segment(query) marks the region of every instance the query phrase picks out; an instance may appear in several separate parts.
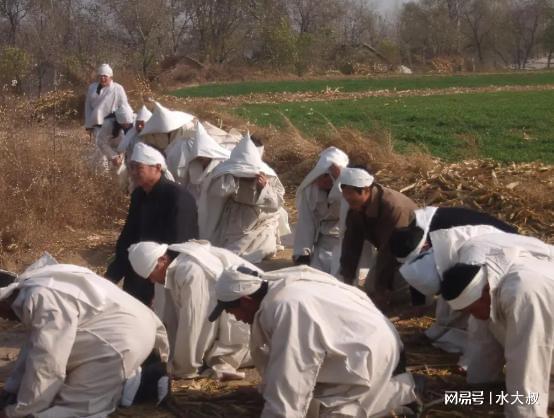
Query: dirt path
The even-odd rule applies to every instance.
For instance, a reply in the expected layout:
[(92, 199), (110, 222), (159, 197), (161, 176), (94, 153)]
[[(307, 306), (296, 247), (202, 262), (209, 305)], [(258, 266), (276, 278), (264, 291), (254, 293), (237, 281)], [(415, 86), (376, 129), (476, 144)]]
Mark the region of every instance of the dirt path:
[(320, 92), (278, 93), (260, 93), (247, 95), (210, 98), (200, 98), (196, 97), (182, 98), (171, 96), (163, 96), (163, 102), (201, 105), (222, 106), (234, 107), (249, 104), (272, 104), (298, 102), (310, 102), (344, 100), (355, 100), (373, 97), (381, 97), (398, 98), (416, 96), (424, 97), (463, 94), (510, 92), (550, 91), (554, 90), (554, 85), (534, 85), (532, 86), (505, 86), (473, 87), (467, 88), (455, 87), (440, 89), (378, 90), (354, 92), (342, 92), (338, 89), (331, 89)]

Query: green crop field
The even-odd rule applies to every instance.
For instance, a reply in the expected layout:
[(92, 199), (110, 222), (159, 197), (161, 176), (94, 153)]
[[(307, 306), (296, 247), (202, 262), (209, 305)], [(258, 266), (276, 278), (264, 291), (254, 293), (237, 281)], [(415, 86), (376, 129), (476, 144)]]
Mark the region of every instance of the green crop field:
[(236, 83), (208, 84), (180, 89), (171, 94), (180, 97), (213, 97), (247, 95), (253, 93), (312, 92), (321, 92), (328, 88), (337, 89), (342, 92), (356, 92), (382, 90), (442, 89), (453, 87), (467, 88), (472, 87), (541, 85), (554, 84), (554, 72), (531, 72), (459, 75), (453, 76), (425, 75), (361, 78), (352, 78), (317, 80), (256, 81)]
[(278, 127), (285, 127), (284, 114), (299, 129), (309, 136), (317, 136), (329, 128), (329, 122), (336, 127), (348, 127), (358, 129), (363, 132), (390, 132), (396, 149), (403, 152), (411, 145), (422, 146), (434, 155), (450, 161), (471, 157), (488, 157), (507, 162), (541, 161), (554, 164), (554, 91), (527, 91), (523, 92), (508, 92), (398, 97), (394, 98), (376, 97), (352, 100), (245, 105), (235, 108), (234, 112), (243, 118), (262, 126), (272, 125)]

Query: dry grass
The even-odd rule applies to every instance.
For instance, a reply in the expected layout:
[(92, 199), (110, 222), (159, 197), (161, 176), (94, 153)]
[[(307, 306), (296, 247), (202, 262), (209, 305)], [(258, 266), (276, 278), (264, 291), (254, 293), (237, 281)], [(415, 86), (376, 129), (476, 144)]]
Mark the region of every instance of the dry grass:
[(127, 206), (125, 198), (110, 175), (95, 175), (88, 160), (88, 156), (93, 148), (85, 131), (74, 123), (65, 123), (61, 129), (59, 117), (54, 119), (45, 111), (37, 122), (35, 107), (27, 102), (11, 107), (9, 113), (3, 108), (4, 119), (0, 131), (0, 165), (3, 169), (0, 179), (0, 195), (4, 200), (0, 208), (0, 266), (14, 269), (22, 258), (34, 257), (47, 248), (49, 243), (83, 229), (94, 230), (113, 225), (114, 220), (124, 215)]

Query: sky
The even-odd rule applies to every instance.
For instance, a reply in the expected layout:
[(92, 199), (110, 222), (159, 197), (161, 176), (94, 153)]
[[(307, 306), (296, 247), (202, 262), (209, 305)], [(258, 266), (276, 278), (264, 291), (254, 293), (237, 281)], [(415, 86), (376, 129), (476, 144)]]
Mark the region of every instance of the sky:
[(402, 4), (407, 2), (409, 0), (372, 0), (380, 12), (386, 15), (388, 14), (397, 12)]

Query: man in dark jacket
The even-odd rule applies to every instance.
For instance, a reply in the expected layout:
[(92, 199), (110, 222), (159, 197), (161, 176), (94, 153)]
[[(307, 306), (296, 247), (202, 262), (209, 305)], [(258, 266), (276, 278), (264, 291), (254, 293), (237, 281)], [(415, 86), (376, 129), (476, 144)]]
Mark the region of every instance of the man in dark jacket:
[(369, 241), (378, 250), (375, 267), (371, 269), (366, 282), (366, 292), (375, 284), (375, 293), (372, 298), (376, 304), (385, 307), (389, 302), (394, 285), (395, 277), (398, 273), (398, 263), (390, 251), (389, 240), (392, 233), (395, 229), (405, 227), (409, 224), (411, 212), (418, 207), (413, 201), (403, 194), (374, 183), (374, 178), (366, 170), (359, 168), (344, 168), (340, 177), (342, 193), (350, 208), (347, 215), (345, 232), (343, 240), (340, 263), (341, 267), (341, 276), (345, 282), (350, 283), (354, 281), (355, 276), (365, 240)]
[(127, 219), (116, 245), (116, 251), (115, 260), (110, 264), (105, 276), (116, 283), (125, 277), (123, 289), (144, 303), (150, 306), (154, 292), (154, 288), (152, 283), (136, 275), (129, 262), (128, 255), (128, 248), (132, 244), (144, 241), (154, 241), (168, 244), (182, 242), (198, 237), (197, 208), (193, 197), (184, 187), (170, 180), (163, 155), (153, 148), (142, 143), (135, 144), (130, 166), (132, 178), (137, 187), (132, 194)]

